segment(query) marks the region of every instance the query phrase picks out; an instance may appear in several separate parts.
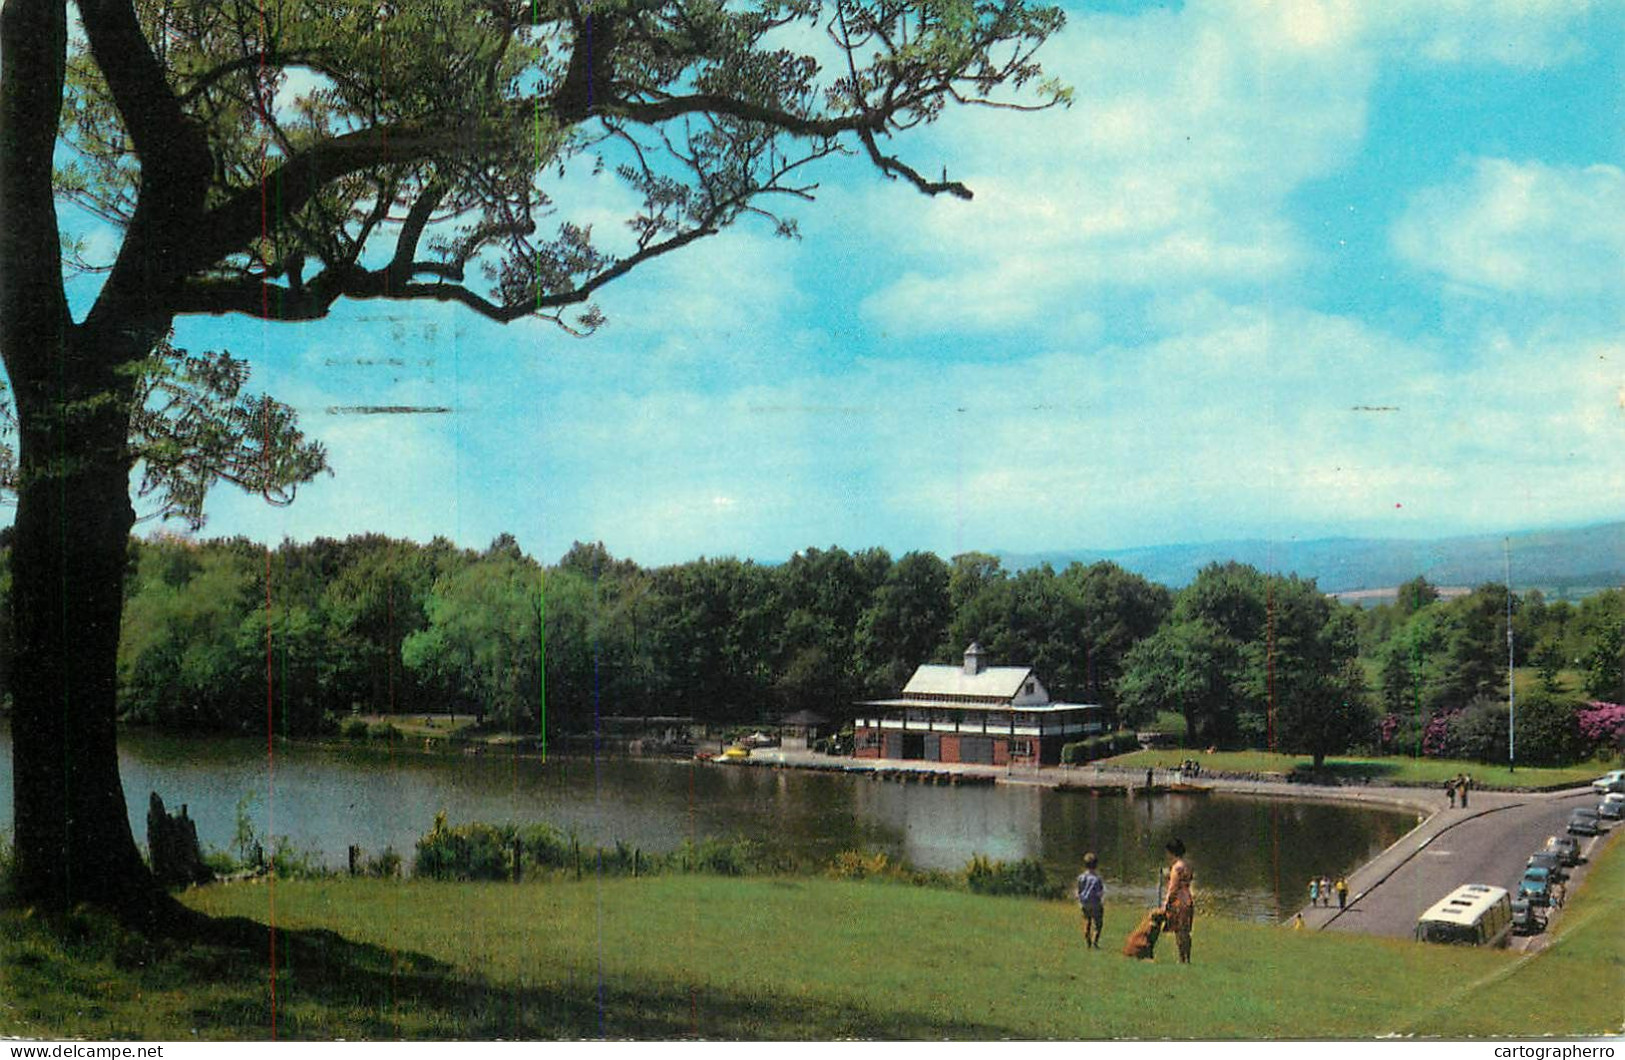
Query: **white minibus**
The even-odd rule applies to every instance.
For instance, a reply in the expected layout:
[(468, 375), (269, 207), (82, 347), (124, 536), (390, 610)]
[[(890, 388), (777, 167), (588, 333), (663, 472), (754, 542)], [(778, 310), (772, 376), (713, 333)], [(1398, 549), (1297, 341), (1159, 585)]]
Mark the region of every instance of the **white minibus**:
[(1509, 894), (1506, 889), (1482, 884), (1470, 884), (1459, 887), (1424, 913), (1418, 922), (1415, 934), (1418, 940), (1428, 942), (1491, 946), (1504, 946), (1511, 932), (1512, 914)]

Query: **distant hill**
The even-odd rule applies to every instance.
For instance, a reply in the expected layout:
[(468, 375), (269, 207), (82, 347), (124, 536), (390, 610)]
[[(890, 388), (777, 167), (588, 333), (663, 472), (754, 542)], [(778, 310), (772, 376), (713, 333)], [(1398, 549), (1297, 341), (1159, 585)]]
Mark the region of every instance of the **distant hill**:
[(1315, 578), (1322, 591), (1337, 593), (1392, 588), (1420, 574), (1436, 585), (1469, 587), (1504, 580), (1504, 542), (1510, 541), (1513, 587), (1520, 592), (1537, 587), (1551, 597), (1576, 597), (1625, 583), (1625, 521), (1573, 529), (1533, 531), (1424, 540), (1347, 538), (1289, 541), (1246, 540), (1144, 547), (1106, 551), (1059, 551), (1027, 554), (999, 553), (1007, 569), (1017, 570), (1047, 562), (1058, 570), (1072, 563), (1110, 560), (1153, 581), (1176, 588), (1187, 584), (1208, 563), (1235, 560), (1267, 571)]

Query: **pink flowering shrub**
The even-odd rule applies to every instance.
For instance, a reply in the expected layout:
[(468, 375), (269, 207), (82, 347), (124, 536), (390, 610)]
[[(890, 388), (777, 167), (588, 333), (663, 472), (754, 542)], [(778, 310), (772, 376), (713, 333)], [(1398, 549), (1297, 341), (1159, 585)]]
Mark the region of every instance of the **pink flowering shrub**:
[(1576, 712), (1577, 727), (1582, 741), (1589, 747), (1600, 749), (1610, 746), (1617, 751), (1625, 751), (1625, 705), (1598, 701), (1590, 703)]
[(1449, 722), (1462, 711), (1458, 709), (1449, 711), (1441, 711), (1429, 718), (1423, 730), (1422, 751), (1425, 756), (1437, 757), (1446, 755), (1449, 741)]

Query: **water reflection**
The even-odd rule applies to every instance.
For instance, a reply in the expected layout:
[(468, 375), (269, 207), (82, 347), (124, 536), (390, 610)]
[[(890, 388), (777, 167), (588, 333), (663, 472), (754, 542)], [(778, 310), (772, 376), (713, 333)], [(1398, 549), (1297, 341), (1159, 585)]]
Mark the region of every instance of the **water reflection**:
[[(1112, 899), (1153, 902), (1165, 843), (1176, 834), (1186, 841), (1202, 902), (1235, 916), (1280, 919), (1300, 907), (1309, 874), (1344, 874), (1397, 839), (1414, 821), (1410, 814), (1334, 804), (1215, 795), (1144, 798), (1064, 792), (1024, 785), (954, 788), (901, 784), (859, 777), (748, 767), (627, 759), (552, 759), (545, 763), (499, 756), (432, 756), (419, 751), (279, 746), (268, 759), (264, 742), (181, 740), (133, 732), (121, 742), (121, 767), (136, 837), (144, 838), (146, 793), (156, 789), (170, 805), (187, 803), (204, 845), (226, 848), (234, 835), (236, 806), (246, 792), (257, 793), (248, 811), (259, 835), (283, 835), (337, 867), (352, 842), (374, 853), (390, 845), (407, 856), (439, 810), (455, 821), (546, 822), (602, 845), (618, 840), (654, 851), (710, 836), (746, 836), (806, 865), (823, 865), (844, 849), (867, 847), (928, 869), (959, 870), (974, 853), (1005, 860), (1037, 858), (1056, 879), (1071, 879), (1087, 850), (1097, 852)], [(0, 821), (11, 819), (10, 739), (0, 727)]]

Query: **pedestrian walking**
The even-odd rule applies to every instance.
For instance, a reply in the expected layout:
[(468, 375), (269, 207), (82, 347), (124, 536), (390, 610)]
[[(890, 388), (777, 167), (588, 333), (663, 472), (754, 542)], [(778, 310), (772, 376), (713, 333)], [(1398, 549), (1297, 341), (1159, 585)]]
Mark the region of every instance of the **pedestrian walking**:
[(1453, 778), (1447, 781), (1445, 785), (1450, 808), (1455, 808), (1456, 802), (1456, 780)]
[(1348, 891), (1348, 884), (1346, 878), (1340, 876), (1335, 884), (1335, 888), (1339, 910), (1346, 908), (1346, 903)]
[(1309, 905), (1313, 907), (1318, 905), (1319, 891), (1319, 878), (1312, 876), (1308, 882)]
[(1096, 871), (1098, 860), (1095, 853), (1089, 851), (1083, 859), (1084, 871), (1076, 878), (1076, 894), (1083, 920), (1083, 932), (1087, 948), (1098, 948), (1103, 922), (1103, 907), (1104, 883)]
[(1471, 785), (1471, 779), (1470, 775), (1463, 775), (1460, 784), (1460, 797), (1461, 807), (1465, 809), (1468, 805), (1468, 795)]

